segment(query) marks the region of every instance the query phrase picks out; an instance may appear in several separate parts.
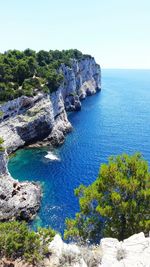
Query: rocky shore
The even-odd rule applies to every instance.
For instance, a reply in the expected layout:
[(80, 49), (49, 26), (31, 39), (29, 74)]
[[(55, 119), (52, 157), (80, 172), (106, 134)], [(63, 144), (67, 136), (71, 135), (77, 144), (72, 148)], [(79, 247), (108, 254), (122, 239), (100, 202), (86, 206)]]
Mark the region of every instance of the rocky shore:
[(40, 185), (34, 183), (24, 182), (19, 182), (11, 177), (7, 169), (7, 157), (5, 152), (0, 152), (0, 221), (12, 220), (16, 219), (21, 220), (28, 220), (26, 221), (33, 219), (40, 206), (41, 194), (41, 190)]
[(95, 59), (89, 56), (79, 61), (72, 59), (71, 68), (62, 64), (59, 70), (64, 75), (64, 80), (58, 89), (50, 95), (39, 93), (36, 96), (32, 97), (23, 96), (8, 102), (0, 106), (0, 136), (4, 141), (3, 146), (5, 149), (5, 153), (0, 151), (0, 220), (24, 219), (28, 220), (33, 218), (40, 206), (41, 191), (39, 185), (32, 183), (21, 183), (13, 179), (8, 172), (7, 167), (7, 161), (5, 157), (19, 148), (25, 146), (48, 146), (52, 147), (62, 145), (65, 139), (65, 135), (72, 130), (72, 126), (68, 120), (66, 111), (77, 111), (81, 110), (81, 101), (87, 96), (92, 95), (101, 90), (101, 75), (100, 66), (96, 64)]

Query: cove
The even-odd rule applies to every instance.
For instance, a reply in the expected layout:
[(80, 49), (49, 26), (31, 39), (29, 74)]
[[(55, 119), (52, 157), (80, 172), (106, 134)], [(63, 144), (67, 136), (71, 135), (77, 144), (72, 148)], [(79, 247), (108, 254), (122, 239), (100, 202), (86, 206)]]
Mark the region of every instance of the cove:
[(141, 152), (150, 165), (150, 75), (150, 70), (102, 70), (102, 92), (87, 98), (82, 103), (82, 108), (81, 112), (69, 113), (69, 119), (73, 126), (73, 131), (66, 138), (65, 144), (59, 148), (54, 150), (54, 154), (61, 160), (57, 161), (51, 161), (46, 157), (48, 148), (34, 149), (26, 149), (18, 150), (15, 155), (9, 161), (8, 167), (12, 176), (22, 181), (26, 180), (40, 182), (43, 188), (43, 196), (40, 210), (36, 218), (32, 223), (32, 226), (50, 226), (58, 231), (62, 233), (64, 229), (64, 222), (66, 217), (74, 217), (75, 213), (79, 210), (78, 201), (74, 195), (74, 189), (82, 183), (87, 185), (94, 181), (98, 174), (99, 168), (101, 163), (106, 162), (110, 155), (116, 155), (122, 153), (133, 153), (137, 151)]

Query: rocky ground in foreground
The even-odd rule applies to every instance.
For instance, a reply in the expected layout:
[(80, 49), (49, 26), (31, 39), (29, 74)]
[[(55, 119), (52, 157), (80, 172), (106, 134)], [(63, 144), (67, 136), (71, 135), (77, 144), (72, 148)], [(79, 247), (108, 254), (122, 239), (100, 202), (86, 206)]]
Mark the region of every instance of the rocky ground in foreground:
[[(49, 244), (49, 248), (50, 256), (40, 263), (35, 267), (59, 267), (63, 266), (68, 267), (150, 267), (150, 237), (145, 237), (143, 233), (139, 233), (134, 235), (120, 243), (117, 239), (111, 238), (106, 238), (102, 239), (100, 245), (94, 246), (78, 246), (74, 244), (68, 244), (64, 243), (59, 235), (55, 236), (53, 241)], [(19, 259), (13, 262), (11, 262), (5, 259), (1, 259), (0, 263), (0, 267), (33, 267), (30, 264), (23, 262)]]

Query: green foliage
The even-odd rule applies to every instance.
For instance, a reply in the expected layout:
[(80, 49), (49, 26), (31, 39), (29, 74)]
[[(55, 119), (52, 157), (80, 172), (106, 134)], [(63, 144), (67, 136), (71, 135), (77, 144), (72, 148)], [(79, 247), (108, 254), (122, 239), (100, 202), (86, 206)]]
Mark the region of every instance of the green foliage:
[(63, 78), (64, 78), (62, 74), (58, 74), (56, 70), (51, 70), (48, 75), (47, 78), (47, 85), (50, 90), (51, 93), (55, 91), (56, 91), (56, 90), (60, 85), (63, 80)]
[(51, 54), (50, 56), (49, 52), (42, 50), (40, 50), (37, 54), (36, 56), (38, 64), (41, 66), (44, 66), (50, 63), (51, 59)]
[(25, 260), (33, 264), (43, 259), (43, 258), (48, 252), (48, 244), (52, 241), (54, 236), (55, 236), (55, 231), (51, 229), (49, 229), (39, 228), (37, 232), (32, 231), (30, 230), (25, 222), (19, 222), (15, 221), (13, 222), (6, 222), (0, 223), (0, 257), (6, 257), (12, 259), (12, 260), (17, 258), (20, 257)]
[(3, 138), (0, 137), (0, 152), (4, 152), (5, 150), (5, 148), (3, 146), (4, 141)]
[(117, 238), (121, 240), (141, 231), (142, 231), (147, 235), (150, 229), (150, 217), (148, 208), (150, 203), (150, 174), (148, 170), (148, 164), (139, 153), (137, 153), (131, 156), (125, 154), (115, 157), (110, 157), (108, 164), (102, 164), (100, 170), (98, 177), (94, 183), (87, 187), (81, 186), (75, 190), (75, 194), (79, 197), (80, 212), (76, 214), (76, 219), (66, 219), (67, 228), (65, 231), (65, 238), (80, 238), (84, 240), (88, 238), (89, 240), (94, 241), (100, 240), (101, 236), (107, 237), (109, 236)]
[(3, 138), (1, 136), (0, 138), (0, 144), (1, 146), (4, 142)]
[(2, 111), (0, 111), (0, 116), (1, 118), (4, 114), (4, 112)]
[[(47, 93), (55, 91), (59, 86), (63, 80), (63, 76), (58, 71), (62, 63), (70, 67), (71, 67), (71, 59), (83, 60), (82, 59), (91, 56), (84, 55), (76, 49), (64, 50), (63, 51), (55, 50), (46, 51), (42, 50), (37, 53), (29, 48), (24, 51), (13, 50), (9, 50), (3, 54), (0, 52), (0, 101), (6, 101), (11, 100), (22, 95), (33, 96), (39, 91), (43, 91)], [(38, 79), (39, 83), (38, 86), (34, 83), (32, 79)], [(40, 83), (41, 78), (44, 80)]]

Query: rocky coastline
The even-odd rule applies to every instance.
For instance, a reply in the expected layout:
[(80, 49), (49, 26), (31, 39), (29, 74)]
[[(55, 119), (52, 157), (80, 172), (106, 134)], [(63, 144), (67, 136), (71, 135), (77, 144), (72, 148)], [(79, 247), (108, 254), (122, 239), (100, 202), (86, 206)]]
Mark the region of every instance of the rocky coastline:
[(48, 146), (51, 148), (63, 144), (66, 134), (72, 130), (72, 126), (67, 117), (67, 111), (77, 111), (81, 110), (81, 101), (88, 96), (92, 95), (101, 90), (101, 73), (100, 66), (95, 61), (95, 59), (90, 56), (79, 61), (75, 59), (72, 60), (71, 67), (66, 66), (62, 64), (59, 70), (64, 75), (64, 80), (57, 90), (50, 95), (42, 93), (42, 92), (33, 97), (22, 96), (6, 103), (0, 106), (1, 117), (0, 118), (0, 137), (4, 140), (3, 147), (5, 148), (5, 152), (0, 152), (0, 221), (19, 219), (29, 220), (33, 218), (40, 206), (41, 192), (40, 186), (38, 184), (25, 182), (26, 183), (20, 183), (12, 178), (7, 169), (7, 156), (15, 151), (19, 148), (26, 146)]

